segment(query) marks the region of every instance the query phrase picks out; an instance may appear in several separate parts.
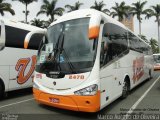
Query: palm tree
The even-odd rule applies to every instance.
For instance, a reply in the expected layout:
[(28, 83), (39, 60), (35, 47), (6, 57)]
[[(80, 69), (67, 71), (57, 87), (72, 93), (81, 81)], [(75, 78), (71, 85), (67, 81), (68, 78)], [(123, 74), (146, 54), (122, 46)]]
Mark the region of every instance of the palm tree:
[(3, 17), (4, 16), (4, 12), (8, 12), (12, 14), (13, 15), (15, 15), (15, 11), (12, 9), (12, 5), (8, 3), (3, 2), (6, 0), (0, 0), (0, 13)]
[(135, 3), (132, 3), (133, 6), (131, 8), (131, 12), (133, 15), (137, 15), (137, 18), (139, 22), (139, 33), (141, 36), (141, 25), (142, 19), (141, 15), (146, 15), (149, 11), (149, 9), (145, 9), (144, 11), (144, 6), (146, 5), (147, 1), (142, 2), (142, 3), (139, 1)]
[(157, 6), (151, 6), (151, 8), (149, 12), (146, 17), (148, 18), (153, 17), (157, 18), (156, 19), (155, 22), (157, 22), (158, 27), (157, 25), (158, 29), (158, 35), (159, 47), (160, 45), (160, 29), (159, 31), (160, 23), (160, 4), (155, 5)]
[(80, 7), (84, 4), (79, 2), (79, 1), (77, 2), (76, 2), (74, 6), (70, 5), (65, 5), (65, 8), (68, 8), (70, 10), (68, 12), (74, 11), (80, 9)]
[(111, 14), (113, 18), (117, 16), (119, 21), (121, 21), (125, 18), (123, 17), (127, 17), (129, 13), (130, 7), (126, 5), (125, 4), (124, 0), (123, 2), (119, 3), (121, 4), (115, 3), (115, 6), (111, 8), (115, 11), (111, 12)]
[(159, 51), (158, 43), (157, 40), (156, 40), (152, 38), (151, 37), (150, 43), (153, 53), (158, 53)]
[(141, 35), (143, 34), (139, 35), (138, 36), (147, 43), (149, 44), (149, 42), (145, 35)]
[(96, 0), (94, 4), (94, 5), (89, 8), (95, 9), (99, 11), (103, 12), (107, 14), (109, 14), (111, 12), (107, 9), (103, 9), (105, 5), (106, 6), (107, 5), (102, 2), (104, 1), (102, 1), (98, 3), (97, 2)]
[(32, 20), (31, 19), (31, 23), (30, 21), (31, 25), (39, 27), (44, 28), (44, 21), (39, 19), (34, 18), (36, 19)]
[(37, 14), (37, 16), (41, 14), (46, 14), (46, 15), (51, 17), (51, 21), (53, 22), (55, 18), (55, 14), (56, 15), (60, 16), (63, 15), (64, 9), (60, 7), (56, 8), (56, 6), (57, 0), (52, 0), (50, 3), (49, 0), (43, 0), (44, 4), (42, 5), (40, 10)]
[(25, 13), (25, 21), (27, 24), (27, 17), (29, 13), (28, 8), (28, 4), (29, 4), (35, 1), (36, 2), (38, 0), (11, 0), (14, 1), (18, 1), (24, 4), (25, 4), (25, 11), (22, 12)]

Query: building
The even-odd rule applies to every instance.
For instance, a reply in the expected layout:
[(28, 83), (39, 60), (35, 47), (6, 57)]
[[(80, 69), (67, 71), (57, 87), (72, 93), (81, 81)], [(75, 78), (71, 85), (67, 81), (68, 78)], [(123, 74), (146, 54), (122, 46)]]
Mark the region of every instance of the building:
[(134, 16), (130, 14), (130, 15), (127, 16), (129, 17), (125, 17), (122, 21), (123, 24), (132, 31), (134, 32)]

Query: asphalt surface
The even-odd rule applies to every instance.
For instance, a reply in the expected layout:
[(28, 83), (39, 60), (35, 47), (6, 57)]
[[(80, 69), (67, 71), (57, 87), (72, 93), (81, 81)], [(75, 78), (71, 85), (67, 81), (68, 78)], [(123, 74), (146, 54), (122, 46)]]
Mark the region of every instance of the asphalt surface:
[(137, 120), (142, 120), (151, 119), (160, 120), (160, 79), (158, 79), (160, 75), (160, 70), (159, 72), (155, 72), (152, 79), (144, 82), (140, 85), (135, 88), (131, 91), (129, 96), (125, 99), (118, 99), (99, 112), (97, 113), (87, 113), (77, 112), (59, 109), (43, 105), (38, 104), (34, 101), (31, 89), (28, 89), (10, 92), (7, 97), (0, 101), (0, 120), (86, 120), (90, 119), (95, 120), (93, 119), (106, 120), (110, 119), (119, 120), (124, 120), (128, 119)]

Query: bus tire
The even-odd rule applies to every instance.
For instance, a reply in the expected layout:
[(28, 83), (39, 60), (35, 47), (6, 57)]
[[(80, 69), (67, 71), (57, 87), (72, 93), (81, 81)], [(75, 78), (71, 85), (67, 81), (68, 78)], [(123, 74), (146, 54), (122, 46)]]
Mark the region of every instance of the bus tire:
[(127, 98), (128, 95), (130, 90), (130, 82), (129, 78), (125, 78), (123, 85), (122, 92), (122, 96), (121, 97), (122, 99)]
[(150, 68), (149, 73), (149, 80), (152, 79), (152, 70)]
[(0, 80), (0, 99), (2, 99), (4, 95), (4, 85), (1, 79)]

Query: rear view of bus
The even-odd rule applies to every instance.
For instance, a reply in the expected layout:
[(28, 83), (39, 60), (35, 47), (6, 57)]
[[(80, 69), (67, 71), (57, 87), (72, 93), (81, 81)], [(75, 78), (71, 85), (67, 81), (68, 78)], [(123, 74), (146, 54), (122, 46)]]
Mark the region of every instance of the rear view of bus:
[(66, 15), (50, 26), (46, 34), (46, 37), (40, 47), (38, 54), (34, 83), (33, 89), (35, 98), (38, 102), (49, 105), (57, 107), (76, 111), (80, 111), (93, 112), (100, 110), (100, 95), (98, 81), (98, 72), (96, 72), (99, 68), (97, 64), (96, 54), (97, 48), (97, 38), (93, 36), (99, 32), (99, 28), (95, 28), (98, 26), (93, 26), (90, 30), (90, 37), (88, 36), (89, 26), (91, 19), (91, 15), (83, 15), (81, 12), (81, 16), (73, 14)]

